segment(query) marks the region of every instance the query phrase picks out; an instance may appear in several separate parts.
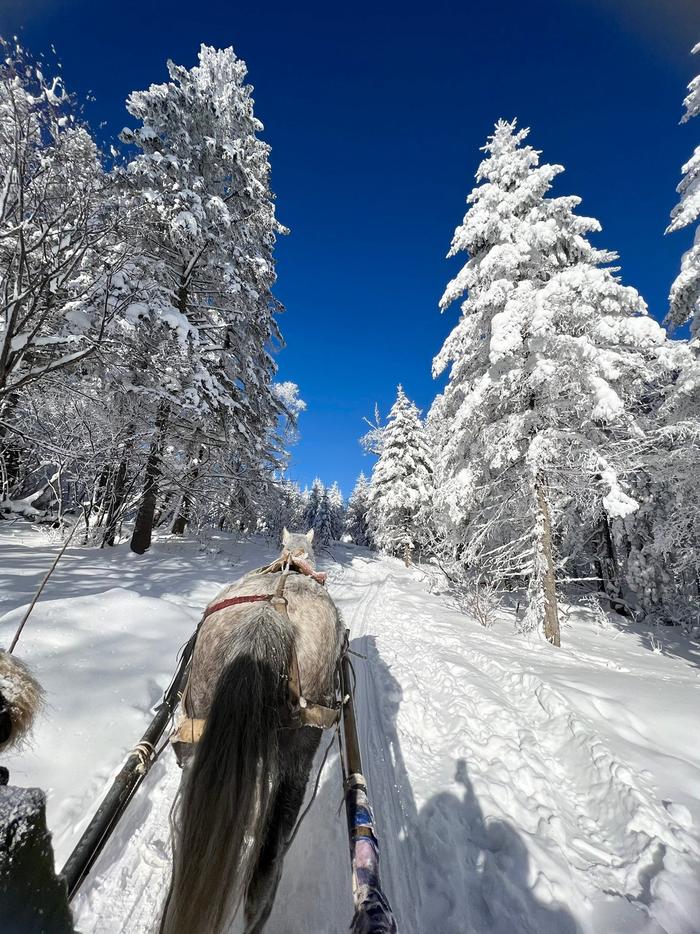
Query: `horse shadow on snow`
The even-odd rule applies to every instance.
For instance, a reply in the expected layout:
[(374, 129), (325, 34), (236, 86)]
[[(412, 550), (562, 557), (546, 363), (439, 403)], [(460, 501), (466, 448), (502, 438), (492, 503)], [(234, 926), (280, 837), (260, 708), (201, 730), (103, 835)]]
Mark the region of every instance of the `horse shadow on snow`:
[[(508, 821), (485, 819), (469, 777), (467, 762), (457, 759), (454, 779), (458, 792), (442, 791), (417, 808), (397, 731), (397, 717), (402, 699), (402, 688), (379, 652), (374, 635), (353, 640), (350, 648), (365, 658), (353, 658), (358, 677), (356, 702), (363, 759), (380, 842), (382, 882), (395, 914), (401, 934), (577, 934), (581, 929), (566, 908), (544, 904), (534, 895), (530, 881), (529, 854), (520, 834)], [(328, 758), (318, 795), (286, 858), (283, 877), (266, 934), (294, 934), (309, 930), (317, 934), (335, 934), (349, 923), (352, 913), (349, 857), (342, 794), (342, 778), (336, 743)], [(330, 737), (324, 737), (311, 776), (308, 800), (323, 752)], [(372, 688), (364, 697), (362, 691), (371, 684)], [(367, 709), (376, 700), (377, 709)]]

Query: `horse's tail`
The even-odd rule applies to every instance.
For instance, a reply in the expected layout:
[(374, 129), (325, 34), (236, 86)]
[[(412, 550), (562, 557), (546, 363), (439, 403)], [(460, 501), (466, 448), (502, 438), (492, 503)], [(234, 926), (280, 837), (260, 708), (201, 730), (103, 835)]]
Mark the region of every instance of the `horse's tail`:
[(269, 816), (272, 793), (278, 783), (279, 767), (278, 736), (281, 708), (287, 697), (286, 677), (294, 632), (288, 620), (265, 603), (250, 610), (233, 628), (227, 663), (218, 680), (205, 728), (187, 775), (174, 818), (174, 856), (172, 880), (161, 927), (162, 934), (217, 934), (226, 928), (244, 896), (256, 863)]

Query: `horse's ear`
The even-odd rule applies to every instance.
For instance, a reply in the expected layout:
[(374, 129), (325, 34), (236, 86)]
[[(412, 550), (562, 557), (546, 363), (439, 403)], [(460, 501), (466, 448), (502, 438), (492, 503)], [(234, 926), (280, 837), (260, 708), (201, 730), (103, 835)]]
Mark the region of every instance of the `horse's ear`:
[(306, 534), (306, 538), (309, 543), (313, 543), (314, 533), (314, 529), (310, 529)]
[(283, 530), (282, 539), (283, 545), (287, 545), (289, 541), (290, 537), (290, 533), (288, 531), (286, 527), (284, 527)]

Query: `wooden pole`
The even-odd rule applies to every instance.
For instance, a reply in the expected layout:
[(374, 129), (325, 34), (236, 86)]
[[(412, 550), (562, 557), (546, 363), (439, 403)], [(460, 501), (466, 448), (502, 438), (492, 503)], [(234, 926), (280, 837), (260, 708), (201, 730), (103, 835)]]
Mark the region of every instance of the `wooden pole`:
[(154, 717), (136, 747), (130, 752), (92, 819), (63, 867), (61, 874), (67, 884), (69, 901), (73, 898), (102, 850), (131, 799), (155, 760), (155, 748), (174, 712), (180, 699), (189, 670), (189, 663), (194, 646), (194, 635), (185, 648), (176, 673), (159, 706)]
[[(344, 765), (344, 792), (352, 871), (353, 895), (355, 910), (350, 930), (352, 934), (397, 934), (398, 930), (390, 905), (381, 887), (379, 872), (379, 844), (374, 824), (374, 816), (369, 802), (366, 781), (363, 773), (353, 697), (353, 673), (347, 652), (341, 661), (341, 689), (345, 702), (343, 706)], [(349, 630), (345, 633), (349, 640)]]
[(26, 612), (16, 631), (7, 653), (11, 654), (16, 646), (25, 625), (44, 588), (67, 549), (80, 523), (79, 519), (74, 525), (70, 533), (59, 552), (49, 570), (43, 579)]

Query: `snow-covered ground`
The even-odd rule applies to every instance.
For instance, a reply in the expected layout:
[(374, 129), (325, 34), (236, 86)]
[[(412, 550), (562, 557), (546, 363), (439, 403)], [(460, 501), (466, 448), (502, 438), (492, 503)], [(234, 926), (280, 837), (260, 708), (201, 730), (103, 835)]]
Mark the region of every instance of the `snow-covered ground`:
[[(431, 593), (423, 572), (359, 549), (338, 546), (320, 562), (329, 573), (328, 585), (351, 630), (358, 680), (357, 701), (365, 765), (381, 837), (384, 883), (403, 934), (697, 934), (700, 930), (700, 651), (669, 630), (653, 634), (613, 618), (603, 623), (583, 608), (567, 607), (561, 650), (514, 635), (512, 614), (504, 613), (488, 631), (453, 608), (448, 595)], [(48, 691), (48, 706), (30, 747), (7, 761), (14, 783), (45, 787), (58, 864), (62, 864), (127, 750), (137, 741), (174, 668), (177, 650), (191, 632), (204, 605), (222, 584), (271, 558), (274, 550), (266, 543), (215, 535), (208, 544), (165, 539), (140, 559), (123, 547), (109, 552), (70, 547), (34, 612), (17, 650), (33, 667)], [(83, 934), (152, 931), (168, 872), (168, 812), (180, 775), (167, 750), (152, 770), (75, 902), (76, 926)], [(316, 801), (289, 854), (268, 934), (334, 934), (346, 928), (351, 911), (348, 859), (337, 752), (331, 752)], [(18, 521), (0, 525), (0, 644), (6, 643), (58, 546), (41, 531)]]

